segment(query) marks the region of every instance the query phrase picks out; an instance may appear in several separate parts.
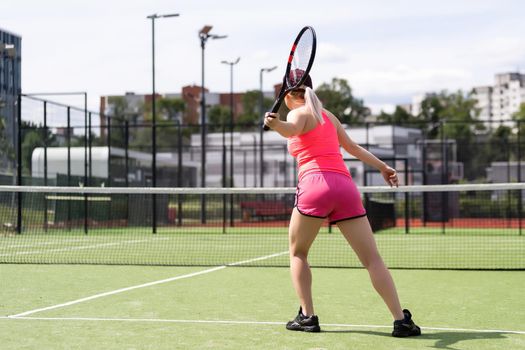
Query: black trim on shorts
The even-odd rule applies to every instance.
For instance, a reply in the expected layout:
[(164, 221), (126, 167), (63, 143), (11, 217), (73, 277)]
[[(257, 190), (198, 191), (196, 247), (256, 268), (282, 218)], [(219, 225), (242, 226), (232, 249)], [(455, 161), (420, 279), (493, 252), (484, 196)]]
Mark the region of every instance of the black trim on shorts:
[(355, 219), (367, 216), (367, 213), (364, 213), (364, 214), (356, 216), (346, 218), (337, 220), (335, 221), (330, 222), (331, 225), (343, 221)]
[(301, 211), (298, 206), (298, 205), (293, 206), (298, 209), (297, 210), (301, 215), (309, 217), (325, 219), (329, 217), (327, 216), (323, 216), (325, 217), (320, 216), (317, 216), (306, 214), (302, 212)]

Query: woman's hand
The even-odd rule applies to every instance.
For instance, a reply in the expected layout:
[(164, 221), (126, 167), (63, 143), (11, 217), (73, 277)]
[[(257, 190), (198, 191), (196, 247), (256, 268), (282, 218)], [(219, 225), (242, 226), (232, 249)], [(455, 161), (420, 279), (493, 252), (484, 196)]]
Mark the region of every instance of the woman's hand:
[(268, 112), (266, 114), (265, 113), (264, 124), (272, 129), (279, 123), (280, 119), (280, 117), (278, 113), (272, 113)]
[(398, 187), (399, 185), (399, 181), (398, 179), (396, 170), (392, 168), (387, 165), (385, 165), (385, 166), (381, 171), (382, 176), (390, 187)]

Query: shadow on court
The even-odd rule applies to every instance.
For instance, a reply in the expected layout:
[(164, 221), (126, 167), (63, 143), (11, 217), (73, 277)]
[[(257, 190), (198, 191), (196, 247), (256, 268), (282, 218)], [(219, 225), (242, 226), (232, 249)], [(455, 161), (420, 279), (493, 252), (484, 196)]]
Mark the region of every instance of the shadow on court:
[[(434, 340), (437, 342), (431, 348), (457, 350), (461, 350), (461, 348), (452, 347), (453, 345), (463, 341), (474, 340), (487, 340), (506, 339), (505, 333), (497, 332), (463, 332), (459, 331), (455, 332), (442, 332), (422, 329), (422, 336), (412, 337), (408, 339), (421, 340)], [(351, 330), (328, 330), (321, 333), (342, 333), (359, 334), (379, 336), (392, 338), (390, 332), (367, 331)]]

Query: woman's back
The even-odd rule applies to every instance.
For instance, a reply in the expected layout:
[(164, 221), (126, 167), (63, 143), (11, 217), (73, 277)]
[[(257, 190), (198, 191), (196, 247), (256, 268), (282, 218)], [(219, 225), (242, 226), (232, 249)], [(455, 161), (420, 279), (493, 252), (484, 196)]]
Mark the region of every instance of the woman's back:
[(322, 171), (331, 171), (350, 176), (349, 172), (345, 165), (340, 149), (336, 128), (325, 112), (322, 115), (324, 123), (318, 123), (314, 128), (299, 135), (288, 138), (288, 150), (291, 155), (297, 158), (299, 169), (299, 180), (308, 173)]

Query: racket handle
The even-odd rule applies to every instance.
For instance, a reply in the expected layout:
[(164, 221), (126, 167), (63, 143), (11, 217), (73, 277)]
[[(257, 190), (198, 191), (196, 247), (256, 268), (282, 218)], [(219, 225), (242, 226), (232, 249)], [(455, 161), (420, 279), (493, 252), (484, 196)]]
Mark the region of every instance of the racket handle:
[(270, 129), (267, 125), (263, 125), (263, 130), (266, 131), (270, 130)]
[[(283, 94), (283, 96), (278, 98), (274, 103), (270, 111), (270, 113), (277, 113), (282, 103), (284, 96)], [(270, 128), (266, 125), (263, 122), (263, 130), (266, 131), (270, 130)], [(263, 119), (264, 121), (264, 117), (263, 115)]]

